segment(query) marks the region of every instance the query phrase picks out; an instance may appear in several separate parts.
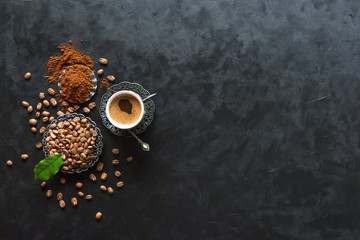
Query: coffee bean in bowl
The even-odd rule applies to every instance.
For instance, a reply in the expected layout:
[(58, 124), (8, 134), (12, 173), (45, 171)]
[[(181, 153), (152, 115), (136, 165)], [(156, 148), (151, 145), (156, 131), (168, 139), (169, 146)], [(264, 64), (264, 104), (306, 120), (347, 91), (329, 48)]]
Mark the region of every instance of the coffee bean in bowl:
[(96, 127), (96, 123), (89, 118), (81, 114), (73, 113), (71, 114), (65, 114), (60, 116), (49, 124), (43, 136), (43, 150), (46, 157), (61, 153), (64, 162), (61, 171), (67, 173), (79, 173), (88, 170), (88, 168), (93, 166), (97, 162), (102, 151), (102, 136), (99, 128)]

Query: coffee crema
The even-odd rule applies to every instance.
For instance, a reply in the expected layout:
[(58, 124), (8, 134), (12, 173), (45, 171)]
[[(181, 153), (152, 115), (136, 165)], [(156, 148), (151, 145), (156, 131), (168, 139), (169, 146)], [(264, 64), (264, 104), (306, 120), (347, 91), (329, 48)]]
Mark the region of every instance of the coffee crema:
[(140, 102), (133, 96), (129, 95), (121, 95), (123, 96), (116, 97), (112, 100), (109, 106), (109, 114), (112, 119), (117, 122), (121, 124), (127, 125), (135, 123), (139, 118), (141, 114), (142, 110)]

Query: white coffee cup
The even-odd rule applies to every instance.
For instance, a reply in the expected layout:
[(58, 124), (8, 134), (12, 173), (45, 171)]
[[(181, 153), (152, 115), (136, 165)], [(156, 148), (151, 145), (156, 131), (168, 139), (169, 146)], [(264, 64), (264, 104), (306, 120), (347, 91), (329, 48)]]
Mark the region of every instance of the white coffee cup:
[[(120, 129), (130, 129), (134, 127), (140, 123), (144, 115), (145, 110), (144, 109), (144, 104), (142, 98), (136, 93), (132, 91), (124, 90), (122, 90), (115, 93), (111, 96), (107, 102), (106, 107), (106, 116), (111, 123), (116, 127)], [(109, 111), (109, 107), (111, 103), (115, 98), (123, 96), (129, 96), (129, 95), (135, 98), (139, 101), (141, 108), (141, 112), (139, 117), (136, 122), (129, 124), (123, 124), (116, 121), (111, 118)]]

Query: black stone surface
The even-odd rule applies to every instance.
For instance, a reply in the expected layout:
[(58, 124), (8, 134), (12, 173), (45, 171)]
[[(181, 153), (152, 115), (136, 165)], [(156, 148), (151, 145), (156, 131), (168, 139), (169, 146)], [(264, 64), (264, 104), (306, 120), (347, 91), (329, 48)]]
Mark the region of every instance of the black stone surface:
[[(0, 4), (0, 79), (0, 106), (1, 110), (0, 139), (0, 214), (0, 239), (360, 239), (360, 164), (360, 125), (359, 30), (360, 24), (359, 1), (323, 0), (274, 0), (240, 1), (234, 0), (132, 1), (34, 1), (2, 0)], [(120, 149), (120, 168), (125, 187), (111, 196), (99, 190), (100, 180), (95, 183), (89, 182), (88, 173), (69, 176), (60, 174), (49, 181), (48, 185), (54, 193), (63, 192), (67, 204), (64, 210), (60, 209), (55, 198), (47, 199), (44, 192), (33, 178), (33, 167), (44, 155), (33, 146), (42, 138), (31, 133), (28, 124), (29, 115), (21, 105), (23, 99), (34, 105), (38, 102), (38, 93), (47, 89), (49, 85), (44, 78), (49, 54), (57, 54), (57, 45), (66, 43), (70, 38), (82, 50), (90, 53), (94, 60), (104, 56), (110, 61), (104, 72), (116, 76), (116, 83), (125, 80), (140, 83), (151, 92), (157, 92), (155, 121), (140, 137), (151, 144), (151, 152), (143, 153), (134, 139), (114, 136), (102, 126), (97, 110), (89, 114), (100, 126), (104, 136), (104, 152), (101, 158), (109, 175), (106, 185), (115, 187), (114, 168), (111, 164), (113, 146)], [(75, 181), (85, 182), (83, 192), (92, 194), (94, 198), (89, 202), (81, 198), (76, 208), (70, 205), (70, 198), (76, 195)], [(31, 80), (25, 81), (22, 76), (29, 71), (33, 74)], [(30, 159), (26, 161), (20, 159), (20, 153), (29, 153)], [(97, 222), (94, 215), (100, 210), (103, 214), (102, 220)], [(68, 182), (64, 185), (58, 184), (60, 176), (65, 176)], [(15, 163), (10, 170), (5, 163), (8, 158)], [(128, 165), (124, 159), (132, 154), (134, 161)], [(98, 104), (104, 90), (94, 98)], [(94, 69), (100, 69), (100, 64), (96, 63)]]

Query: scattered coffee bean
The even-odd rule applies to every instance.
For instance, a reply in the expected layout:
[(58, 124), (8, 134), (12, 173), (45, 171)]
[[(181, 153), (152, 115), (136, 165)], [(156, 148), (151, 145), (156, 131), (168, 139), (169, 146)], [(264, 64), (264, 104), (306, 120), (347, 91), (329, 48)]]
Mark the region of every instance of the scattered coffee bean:
[(27, 80), (31, 78), (31, 74), (32, 73), (28, 72), (24, 75), (24, 79)]
[(112, 164), (116, 166), (117, 165), (119, 165), (119, 160), (115, 159), (113, 161), (112, 159)]
[(96, 181), (96, 177), (92, 172), (89, 176), (89, 177), (91, 180), (91, 181), (95, 182)]
[(87, 200), (91, 200), (92, 199), (92, 195), (86, 195), (85, 198)]
[(96, 103), (95, 102), (91, 102), (91, 104), (90, 102), (88, 106), (90, 110), (91, 108), (91, 110), (95, 108), (96, 107)]
[(57, 100), (56, 102), (55, 98), (51, 98), (50, 101), (51, 104), (54, 108), (57, 104)]
[(100, 58), (99, 61), (99, 63), (103, 65), (107, 65), (108, 61), (106, 58)]
[(84, 106), (83, 111), (85, 114), (89, 114), (90, 113), (90, 109), (86, 107), (85, 108)]
[(41, 114), (38, 110), (35, 114), (36, 119), (37, 118), (40, 118)]
[(118, 181), (120, 182), (116, 182), (118, 183), (116, 184), (118, 188), (122, 188), (124, 185), (123, 181)]
[(35, 145), (37, 149), (41, 149), (42, 147), (42, 143), (41, 142), (37, 142), (39, 143), (35, 143), (37, 144)]
[(67, 110), (67, 112), (72, 113), (75, 111), (73, 107), (68, 107)]
[(50, 116), (50, 112), (46, 111), (43, 111), (42, 114), (45, 118), (46, 117)]
[(48, 92), (50, 95), (54, 95), (55, 94), (55, 90), (51, 88), (48, 88)]
[(58, 194), (57, 192), (57, 199), (58, 201), (63, 200), (63, 195), (60, 191)]
[(108, 187), (108, 189), (107, 189), (109, 194), (112, 194), (110, 195), (114, 194), (114, 189), (113, 191), (112, 187)]
[(43, 117), (43, 122), (46, 122), (50, 119), (48, 117)]
[(83, 197), (84, 195), (84, 193), (80, 191), (79, 190), (78, 195), (79, 197)]
[(73, 206), (76, 206), (78, 203), (77, 198), (73, 197), (72, 199), (71, 197), (71, 202)]
[(121, 172), (119, 171), (115, 171), (114, 175), (117, 177), (120, 177), (121, 176)]
[(29, 158), (28, 154), (21, 154), (21, 159), (23, 160), (27, 160)]
[(97, 72), (98, 76), (102, 76), (104, 74), (104, 70), (103, 69), (99, 69)]
[(32, 113), (33, 111), (33, 107), (32, 106), (28, 106), (27, 109), (28, 113)]
[(102, 186), (101, 184), (100, 189), (105, 192), (107, 189), (103, 184)]
[(43, 134), (46, 130), (46, 128), (44, 126), (40, 128), (40, 131), (39, 129), (40, 134)]
[(55, 118), (56, 117), (50, 116), (49, 118), (49, 122), (52, 122)]
[(97, 167), (96, 168), (98, 172), (99, 170), (99, 172), (103, 170), (104, 164), (102, 162), (98, 162)]
[(39, 95), (39, 97), (42, 101), (45, 97), (45, 93), (44, 92), (40, 92)]
[(59, 206), (62, 208), (65, 208), (65, 201), (64, 200), (60, 200), (59, 202)]
[(50, 105), (49, 101), (47, 100), (43, 100), (43, 104), (45, 107), (49, 107)]
[(22, 106), (26, 107), (26, 109), (29, 105), (29, 103), (25, 101), (22, 101)]
[(38, 132), (36, 131), (38, 130), (34, 127), (31, 127), (31, 131), (34, 133)]
[(36, 107), (37, 110), (40, 110), (42, 108), (42, 104), (43, 103), (39, 102)]
[(107, 178), (107, 173), (103, 172), (101, 175), (101, 178), (104, 182)]
[(100, 220), (102, 217), (102, 213), (101, 212), (97, 212), (95, 218), (96, 216), (96, 220)]
[(126, 161), (129, 163), (133, 161), (133, 157), (131, 156), (130, 156), (126, 158)]
[(7, 160), (6, 162), (7, 166), (11, 167), (13, 164), (14, 163), (10, 160)]
[(60, 178), (60, 183), (63, 184), (67, 183), (66, 182), (66, 179), (63, 177)]
[(58, 111), (57, 114), (57, 116), (61, 116), (65, 114), (61, 111)]
[(29, 124), (35, 126), (37, 124), (37, 120), (35, 119), (30, 119), (29, 122)]
[(80, 108), (80, 106), (79, 105), (75, 105), (73, 106), (74, 110), (74, 111), (78, 111)]
[(115, 81), (115, 77), (112, 75), (108, 75), (107, 78), (108, 81), (113, 82)]
[(50, 189), (46, 191), (46, 195), (49, 199), (52, 195), (52, 189), (51, 191)]
[(45, 188), (47, 184), (46, 181), (43, 181), (40, 186), (43, 188)]
[(65, 101), (63, 101), (63, 103), (62, 101), (60, 105), (65, 108), (68, 107), (69, 107), (69, 103)]
[(119, 154), (119, 149), (115, 148), (113, 148), (112, 151), (112, 153), (116, 155)]
[(79, 182), (78, 181), (75, 185), (77, 189), (78, 188), (79, 189), (83, 187), (83, 183)]

